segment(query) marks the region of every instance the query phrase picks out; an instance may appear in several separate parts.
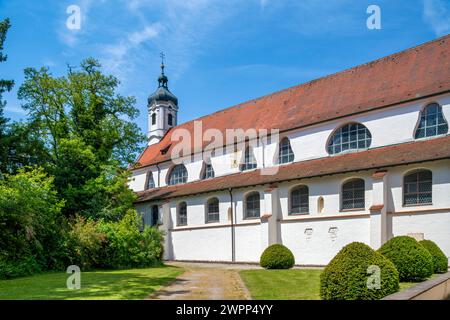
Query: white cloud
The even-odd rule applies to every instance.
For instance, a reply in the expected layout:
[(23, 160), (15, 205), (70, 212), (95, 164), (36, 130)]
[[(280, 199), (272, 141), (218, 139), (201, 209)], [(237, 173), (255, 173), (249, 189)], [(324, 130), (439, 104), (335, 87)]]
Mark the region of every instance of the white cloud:
[(142, 54), (142, 50), (141, 45), (142, 45), (150, 40), (157, 38), (161, 29), (160, 23), (154, 23), (144, 27), (143, 29), (127, 33), (115, 44), (108, 44), (103, 46), (103, 54), (102, 63), (107, 71), (117, 76), (120, 80), (124, 81), (128, 74), (132, 74), (135, 66), (135, 62), (131, 57), (140, 57)]
[(424, 20), (429, 23), (433, 30), (437, 36), (441, 36), (450, 33), (450, 2), (441, 0), (423, 0), (424, 8)]
[[(116, 43), (103, 45), (102, 50), (104, 54), (101, 60), (107, 71), (116, 74), (123, 83), (135, 72), (138, 66), (142, 66), (143, 62), (159, 59), (159, 52), (164, 51), (167, 57), (167, 68), (171, 80), (177, 80), (209, 44), (208, 35), (219, 25), (236, 11), (240, 2), (236, 0), (186, 0), (182, 1), (176, 0), (157, 1), (153, 0), (132, 0), (125, 3), (128, 11), (137, 18), (139, 28), (135, 28), (124, 31)], [(156, 15), (158, 20), (149, 22), (150, 17)]]
[(140, 44), (146, 41), (156, 37), (159, 33), (160, 28), (159, 24), (154, 24), (152, 25), (146, 26), (143, 30), (131, 33), (128, 38), (131, 45), (135, 46)]

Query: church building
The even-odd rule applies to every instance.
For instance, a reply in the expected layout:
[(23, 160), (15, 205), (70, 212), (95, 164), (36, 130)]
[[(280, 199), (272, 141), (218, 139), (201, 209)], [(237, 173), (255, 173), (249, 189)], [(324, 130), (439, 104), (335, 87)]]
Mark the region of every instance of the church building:
[[(230, 107), (189, 122), (178, 124), (178, 112), (183, 110), (182, 103), (170, 90), (163, 63), (157, 89), (148, 99), (148, 144), (133, 167), (129, 185), (138, 195), (135, 205), (145, 224), (158, 226), (165, 231), (165, 259), (193, 261), (258, 262), (262, 251), (271, 244), (280, 243), (292, 250), (297, 265), (326, 265), (343, 246), (354, 241), (366, 243), (375, 249), (394, 236), (408, 235), (418, 239), (431, 239), (450, 257), (450, 34), (441, 38), (359, 66)], [(199, 122), (205, 131), (226, 134), (228, 130), (276, 130), (279, 134), (253, 135), (229, 143), (225, 141), (210, 152), (205, 152), (210, 141), (204, 140), (191, 148), (188, 154), (175, 153), (181, 132), (193, 135)]]

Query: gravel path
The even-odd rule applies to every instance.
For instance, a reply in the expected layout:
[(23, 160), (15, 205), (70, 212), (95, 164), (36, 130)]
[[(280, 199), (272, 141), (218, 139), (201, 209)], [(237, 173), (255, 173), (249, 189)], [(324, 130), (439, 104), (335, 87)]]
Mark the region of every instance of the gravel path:
[(246, 300), (251, 299), (248, 291), (238, 273), (238, 270), (247, 269), (258, 269), (261, 267), (254, 265), (233, 265), (209, 263), (193, 263), (171, 262), (167, 265), (179, 266), (187, 270), (181, 275), (171, 284), (163, 288), (154, 294), (148, 297), (148, 299), (177, 300), (237, 300), (235, 299)]

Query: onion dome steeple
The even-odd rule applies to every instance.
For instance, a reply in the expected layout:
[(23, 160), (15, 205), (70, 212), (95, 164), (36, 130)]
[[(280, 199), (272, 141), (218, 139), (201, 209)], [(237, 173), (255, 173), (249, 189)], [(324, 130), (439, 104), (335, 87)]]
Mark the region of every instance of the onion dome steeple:
[(158, 79), (158, 87), (156, 91), (148, 97), (148, 107), (147, 105), (148, 113), (148, 143), (149, 145), (157, 143), (162, 139), (169, 129), (175, 127), (177, 124), (178, 100), (176, 96), (169, 91), (168, 86), (168, 79), (164, 72), (165, 67), (164, 62), (164, 54), (161, 53), (162, 62), (161, 63), (161, 73)]
[(178, 101), (177, 97), (173, 94), (172, 94), (168, 88), (168, 79), (164, 72), (165, 65), (164, 64), (164, 54), (161, 54), (162, 61), (161, 64), (161, 73), (159, 77), (158, 78), (158, 88), (153, 94), (149, 96), (148, 101), (149, 106), (154, 101), (171, 101), (176, 105), (178, 105)]

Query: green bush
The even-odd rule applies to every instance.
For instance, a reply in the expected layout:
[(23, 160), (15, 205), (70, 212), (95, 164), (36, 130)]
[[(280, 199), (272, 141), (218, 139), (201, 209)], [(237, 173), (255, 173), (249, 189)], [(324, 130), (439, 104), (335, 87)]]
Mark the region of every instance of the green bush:
[(433, 261), (434, 273), (443, 273), (447, 272), (448, 268), (448, 258), (435, 242), (434, 242), (430, 240), (423, 240), (419, 242), (419, 243), (428, 250), (428, 252), (432, 255)]
[(161, 262), (163, 251), (163, 235), (161, 231), (153, 227), (145, 227), (141, 232), (141, 220), (135, 210), (129, 210), (121, 220), (117, 222), (103, 222), (99, 223), (99, 230), (106, 235), (106, 242), (102, 251), (102, 266), (110, 268), (122, 268), (147, 267), (159, 265)]
[(42, 169), (28, 169), (20, 169), (16, 175), (5, 175), (0, 181), (0, 278), (11, 278), (51, 269), (57, 265), (56, 254), (53, 249), (59, 247), (61, 242), (59, 227), (62, 218), (61, 212), (64, 202), (59, 200), (53, 185), (53, 179), (44, 173)]
[(433, 260), (431, 254), (413, 238), (408, 236), (397, 236), (385, 243), (378, 251), (380, 253), (393, 262), (399, 273), (400, 281), (421, 281), (427, 278), (433, 274)]
[(7, 279), (24, 276), (31, 275), (42, 271), (42, 268), (36, 260), (31, 254), (28, 254), (23, 257), (17, 258), (13, 260), (8, 259), (8, 257), (0, 257), (0, 279)]
[[(320, 277), (320, 295), (323, 300), (372, 300), (379, 299), (395, 292), (399, 290), (399, 276), (394, 264), (365, 244), (357, 242), (353, 242), (342, 248), (326, 267)], [(371, 282), (371, 276), (375, 276), (376, 267), (379, 267), (380, 275), (379, 287), (376, 287), (377, 283)], [(376, 266), (372, 271), (372, 266)], [(372, 288), (369, 284), (373, 284)]]
[(90, 219), (86, 220), (85, 218), (78, 216), (74, 220), (70, 225), (70, 228), (66, 236), (66, 243), (68, 259), (71, 265), (77, 265), (83, 270), (90, 269), (97, 266), (102, 265), (102, 251), (106, 241), (106, 235), (99, 230), (96, 222)]
[(295, 262), (294, 257), (292, 253), (288, 248), (283, 245), (279, 244), (274, 244), (265, 249), (263, 253), (260, 258), (260, 264), (263, 268), (270, 269), (289, 269), (293, 267)]

